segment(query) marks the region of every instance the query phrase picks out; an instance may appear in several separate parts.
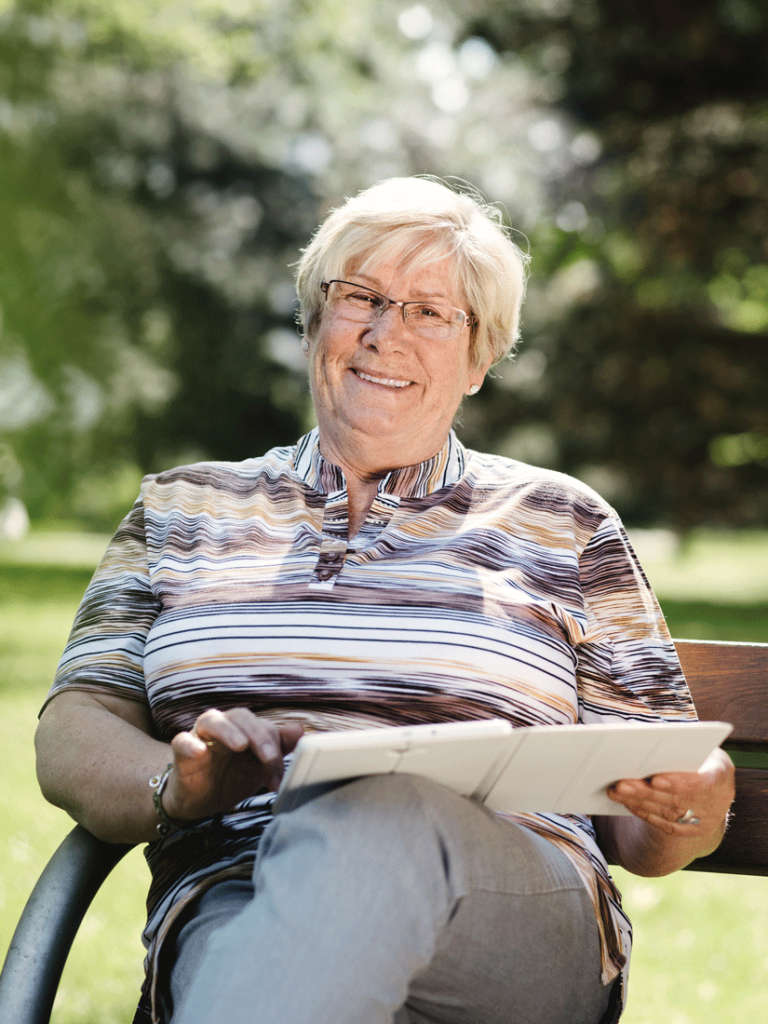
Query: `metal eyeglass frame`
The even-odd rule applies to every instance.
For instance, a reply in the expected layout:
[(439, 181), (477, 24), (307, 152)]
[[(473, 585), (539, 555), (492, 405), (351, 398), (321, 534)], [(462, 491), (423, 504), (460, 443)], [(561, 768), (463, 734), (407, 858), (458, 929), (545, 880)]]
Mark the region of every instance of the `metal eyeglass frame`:
[[(430, 303), (423, 300), (394, 300), (370, 287), (353, 282), (335, 279), (324, 281), (320, 285), (327, 302), (330, 286), (334, 283), (342, 284), (368, 292), (383, 300), (383, 304), (369, 321), (352, 321), (364, 323), (368, 322), (373, 323), (386, 313), (390, 306), (395, 306), (400, 309), (404, 325), (408, 326), (408, 315), (406, 311), (406, 306), (417, 305), (429, 305), (439, 308), (448, 309), (462, 316), (463, 320), (456, 333), (461, 333), (467, 326), (472, 327), (477, 324), (477, 317), (473, 314), (467, 314), (464, 310), (441, 303)], [(449, 325), (453, 321), (446, 321)]]

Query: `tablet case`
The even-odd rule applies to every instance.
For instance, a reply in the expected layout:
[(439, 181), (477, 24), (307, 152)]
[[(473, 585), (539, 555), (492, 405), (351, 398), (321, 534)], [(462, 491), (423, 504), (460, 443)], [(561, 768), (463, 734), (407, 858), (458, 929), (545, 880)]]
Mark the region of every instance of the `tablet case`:
[(483, 803), (494, 811), (618, 815), (630, 813), (607, 797), (606, 788), (622, 778), (644, 778), (661, 772), (697, 771), (709, 755), (730, 733), (732, 726), (721, 722), (680, 722), (554, 725), (516, 728), (503, 719), (483, 720), (304, 734), (298, 744), (274, 802), (274, 813), (289, 810), (304, 800), (311, 789), (375, 774), (408, 773), (423, 776)]

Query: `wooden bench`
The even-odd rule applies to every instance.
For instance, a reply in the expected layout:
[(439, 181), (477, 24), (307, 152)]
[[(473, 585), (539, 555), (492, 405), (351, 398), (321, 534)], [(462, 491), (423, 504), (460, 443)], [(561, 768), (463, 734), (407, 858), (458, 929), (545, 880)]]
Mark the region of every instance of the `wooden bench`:
[[(719, 850), (691, 865), (691, 869), (768, 876), (768, 644), (725, 643), (680, 640), (675, 643), (701, 719), (730, 721), (735, 728), (725, 746), (737, 765), (736, 797), (731, 825)], [(10, 945), (0, 980), (0, 1024), (47, 1024), (66, 958), (84, 915), (106, 876), (131, 847), (107, 844), (77, 825), (51, 858), (30, 897)]]
[(730, 826), (722, 843), (716, 852), (691, 864), (690, 869), (740, 874), (768, 875), (768, 644), (733, 643), (675, 640), (678, 654), (701, 720), (724, 720), (733, 724), (734, 730), (724, 746), (736, 765), (736, 794)]

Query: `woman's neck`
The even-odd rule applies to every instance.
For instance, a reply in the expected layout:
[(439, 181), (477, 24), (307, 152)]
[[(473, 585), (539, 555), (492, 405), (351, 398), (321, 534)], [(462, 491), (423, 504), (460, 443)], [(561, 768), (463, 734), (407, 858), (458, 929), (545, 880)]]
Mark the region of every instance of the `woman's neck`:
[(338, 446), (321, 431), (319, 439), (320, 452), (324, 459), (340, 468), (345, 476), (348, 500), (349, 534), (350, 539), (358, 533), (363, 524), (376, 496), (380, 482), (389, 472), (412, 465), (418, 465), (438, 452), (422, 453), (414, 450), (397, 454), (393, 446), (384, 449), (380, 441), (368, 438), (370, 444)]
[(360, 531), (376, 496), (379, 482), (376, 478), (364, 480), (352, 476), (346, 478), (348, 502), (348, 536), (350, 540)]

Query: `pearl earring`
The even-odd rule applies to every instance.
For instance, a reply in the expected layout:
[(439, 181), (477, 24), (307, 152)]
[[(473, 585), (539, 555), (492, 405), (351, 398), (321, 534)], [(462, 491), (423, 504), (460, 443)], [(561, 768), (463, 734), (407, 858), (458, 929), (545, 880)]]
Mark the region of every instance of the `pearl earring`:
[(480, 388), (480, 384), (472, 384), (468, 390), (467, 393), (468, 396), (474, 396), (479, 392)]
[(309, 350), (309, 342), (308, 340), (305, 336), (302, 340), (302, 349), (306, 354)]

